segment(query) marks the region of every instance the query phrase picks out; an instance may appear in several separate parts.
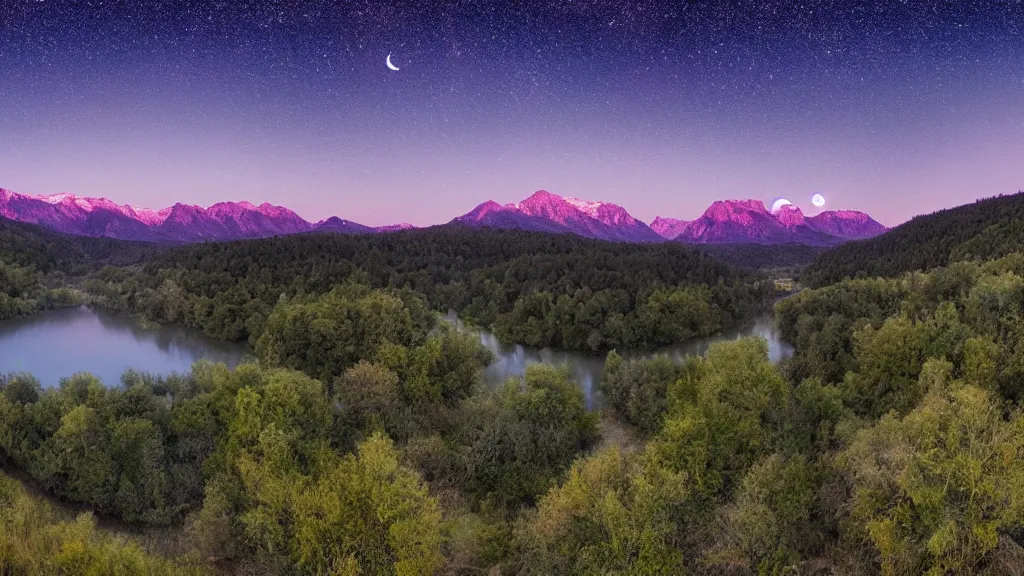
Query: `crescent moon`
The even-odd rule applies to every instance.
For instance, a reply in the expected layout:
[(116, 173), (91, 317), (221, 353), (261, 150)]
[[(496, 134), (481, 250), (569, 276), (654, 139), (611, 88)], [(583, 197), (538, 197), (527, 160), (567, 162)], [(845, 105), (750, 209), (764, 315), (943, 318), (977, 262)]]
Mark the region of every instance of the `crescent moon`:
[(390, 58), (391, 53), (389, 53), (386, 59), (386, 63), (388, 68), (394, 71), (398, 71), (400, 69), (399, 68), (392, 64)]

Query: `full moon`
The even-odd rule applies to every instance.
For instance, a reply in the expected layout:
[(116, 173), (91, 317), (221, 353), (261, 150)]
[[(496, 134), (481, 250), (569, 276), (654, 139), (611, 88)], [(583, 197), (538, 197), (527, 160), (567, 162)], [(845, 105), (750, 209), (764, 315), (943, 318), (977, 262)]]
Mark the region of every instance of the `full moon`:
[(398, 71), (400, 69), (399, 68), (391, 63), (390, 57), (390, 53), (389, 53), (386, 59), (386, 64), (388, 68), (394, 71)]
[(792, 204), (790, 201), (784, 198), (780, 198), (775, 200), (771, 208), (771, 212), (774, 213), (778, 212), (782, 206)]
[(814, 194), (811, 200), (812, 204), (817, 207), (823, 207), (826, 202), (824, 197), (820, 194)]

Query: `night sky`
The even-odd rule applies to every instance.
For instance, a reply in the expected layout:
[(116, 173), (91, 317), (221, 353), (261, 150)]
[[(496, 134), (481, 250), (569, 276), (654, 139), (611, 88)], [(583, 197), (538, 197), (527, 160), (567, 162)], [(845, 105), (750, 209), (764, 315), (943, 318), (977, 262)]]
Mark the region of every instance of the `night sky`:
[[(224, 200), (268, 201), (290, 207), (311, 221), (335, 215), (371, 225), (405, 221), (420, 225), (444, 222), (487, 199), (514, 202), (538, 190), (622, 204), (637, 218), (695, 218), (715, 199), (786, 197), (812, 214), (811, 194), (823, 193), (830, 208), (862, 209), (889, 226), (918, 214), (1024, 188), (1024, 6), (1019, 0), (943, 2), (688, 3), (663, 1), (452, 2), (448, 1), (108, 1), (0, 0), (0, 187), (31, 194), (71, 192), (155, 209), (179, 202), (207, 205)], [(390, 52), (398, 73), (384, 66)]]

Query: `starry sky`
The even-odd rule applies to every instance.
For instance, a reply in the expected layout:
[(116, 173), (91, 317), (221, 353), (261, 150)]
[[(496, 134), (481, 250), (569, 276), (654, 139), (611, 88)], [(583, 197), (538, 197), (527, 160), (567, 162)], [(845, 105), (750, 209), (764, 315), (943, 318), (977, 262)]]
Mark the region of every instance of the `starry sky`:
[[(1, 0), (0, 5), (0, 187), (31, 194), (70, 192), (156, 209), (178, 202), (206, 205), (225, 200), (265, 201), (290, 207), (310, 221), (336, 215), (372, 226), (403, 221), (419, 225), (442, 223), (486, 200), (515, 202), (538, 190), (621, 204), (641, 220), (696, 217), (715, 199), (785, 197), (812, 214), (811, 194), (823, 193), (830, 208), (862, 209), (889, 226), (918, 214), (1024, 188), (1024, 5), (1020, 0), (717, 2), (582, 0), (519, 1), (255, 0)], [(384, 65), (389, 52), (397, 73)]]

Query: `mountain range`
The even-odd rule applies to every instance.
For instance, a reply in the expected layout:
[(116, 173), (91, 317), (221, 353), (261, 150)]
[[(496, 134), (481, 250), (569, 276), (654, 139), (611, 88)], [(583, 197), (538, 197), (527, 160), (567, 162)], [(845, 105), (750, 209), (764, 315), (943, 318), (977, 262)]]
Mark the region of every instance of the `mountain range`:
[(760, 200), (732, 200), (716, 201), (697, 219), (690, 221), (657, 217), (650, 226), (630, 216), (622, 207), (613, 204), (566, 198), (541, 190), (519, 203), (501, 205), (492, 201), (485, 202), (451, 222), (466, 225), (567, 233), (606, 240), (634, 242), (656, 242), (670, 240), (693, 244), (735, 244), (740, 243), (779, 244), (794, 243), (818, 246), (831, 246), (854, 240), (870, 238), (886, 232), (887, 228), (864, 213), (855, 211), (827, 211), (807, 218), (795, 205), (784, 205), (777, 212), (771, 213)]
[[(619, 242), (662, 242), (668, 240), (697, 244), (757, 243), (762, 244), (796, 243), (819, 246), (827, 246), (878, 235), (888, 230), (865, 213), (853, 211), (828, 211), (806, 218), (797, 207), (788, 204), (772, 214), (760, 200), (736, 200), (716, 201), (696, 220), (688, 221), (658, 217), (649, 225), (633, 217), (623, 208), (615, 204), (567, 198), (542, 190), (518, 203), (501, 205), (491, 200), (452, 220), (449, 225), (519, 229), (556, 233), (571, 233), (586, 237)], [(16, 193), (0, 188), (0, 216), (19, 221), (37, 224), (68, 234), (147, 241), (185, 243), (267, 237), (317, 231), (352, 234), (393, 232), (413, 228), (407, 224), (371, 227), (335, 217), (313, 223), (305, 220), (289, 209), (265, 203), (257, 206), (247, 202), (221, 202), (205, 208), (181, 203), (157, 211), (116, 204), (108, 199), (80, 197), (72, 194), (33, 196)]]

